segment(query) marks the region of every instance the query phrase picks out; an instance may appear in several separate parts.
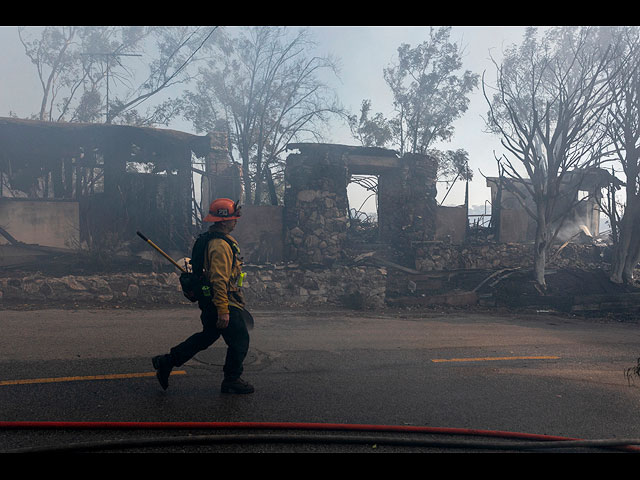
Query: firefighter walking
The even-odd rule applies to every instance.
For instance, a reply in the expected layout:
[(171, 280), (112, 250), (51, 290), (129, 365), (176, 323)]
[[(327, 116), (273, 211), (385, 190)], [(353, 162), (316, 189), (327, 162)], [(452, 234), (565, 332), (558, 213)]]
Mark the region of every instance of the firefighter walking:
[(254, 387), (241, 378), (243, 371), (243, 363), (249, 348), (249, 335), (244, 318), (244, 301), (240, 287), (243, 277), (241, 260), (237, 243), (230, 233), (234, 229), (241, 214), (238, 203), (226, 198), (219, 198), (210, 203), (209, 213), (202, 221), (212, 223), (207, 233), (211, 236), (206, 243), (203, 254), (204, 278), (208, 284), (210, 295), (197, 299), (201, 313), (202, 331), (192, 335), (182, 342), (170, 349), (169, 353), (153, 357), (152, 361), (159, 382), (163, 389), (167, 390), (169, 377), (172, 369), (182, 365), (199, 352), (206, 349), (222, 336), (227, 346), (227, 352), (223, 369), (224, 377), (221, 386), (221, 393), (248, 394), (254, 391)]

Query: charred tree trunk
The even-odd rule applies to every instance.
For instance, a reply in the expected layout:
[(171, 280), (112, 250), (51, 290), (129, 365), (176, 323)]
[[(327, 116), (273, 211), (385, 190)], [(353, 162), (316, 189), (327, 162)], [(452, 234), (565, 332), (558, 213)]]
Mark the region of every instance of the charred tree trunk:
[(638, 261), (639, 254), (637, 252), (640, 247), (640, 198), (637, 191), (636, 181), (638, 174), (636, 157), (634, 163), (628, 163), (631, 167), (626, 170), (627, 178), (627, 203), (623, 216), (619, 223), (619, 236), (617, 244), (615, 246), (614, 255), (610, 277), (611, 281), (615, 283), (633, 283), (633, 271)]
[(244, 192), (245, 197), (244, 200), (244, 204), (250, 204), (252, 197), (252, 191), (253, 191), (251, 178), (249, 172), (248, 164), (243, 166), (243, 170)]
[(279, 205), (274, 179), (273, 181), (273, 175), (270, 168), (266, 167), (266, 179), (268, 186), (270, 200), (272, 205)]
[(627, 204), (624, 215), (620, 223), (619, 240), (615, 248), (612, 269), (610, 277), (611, 281), (615, 283), (633, 283), (633, 271), (640, 257), (640, 205), (638, 197), (634, 196), (630, 196), (627, 200)]
[(631, 240), (631, 230), (632, 217), (631, 210), (633, 210), (631, 199), (628, 199), (628, 202), (625, 213), (620, 223), (620, 229), (619, 238), (615, 248), (613, 259), (612, 269), (610, 277), (611, 281), (618, 284), (623, 283), (623, 273), (625, 266), (627, 254)]
[(538, 208), (538, 215), (536, 227), (536, 236), (534, 248), (534, 278), (536, 282), (543, 290), (546, 289), (545, 273), (547, 257), (548, 245), (550, 235), (544, 210), (540, 205)]
[(253, 205), (259, 205), (262, 203), (263, 189), (263, 180), (266, 174), (265, 168), (260, 167), (262, 166), (258, 162), (256, 173), (254, 200)]
[(622, 276), (624, 282), (628, 284), (634, 284), (634, 270), (640, 259), (640, 226), (637, 219), (635, 220), (634, 226), (631, 240), (627, 254)]

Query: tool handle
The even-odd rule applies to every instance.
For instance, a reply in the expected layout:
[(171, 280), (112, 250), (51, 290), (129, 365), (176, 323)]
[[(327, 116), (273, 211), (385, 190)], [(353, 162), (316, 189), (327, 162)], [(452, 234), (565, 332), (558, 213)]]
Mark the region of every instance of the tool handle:
[(138, 236), (139, 236), (150, 245), (155, 249), (175, 266), (179, 269), (184, 273), (186, 273), (186, 270), (175, 261), (167, 254), (150, 240), (144, 236), (141, 232), (137, 231)]

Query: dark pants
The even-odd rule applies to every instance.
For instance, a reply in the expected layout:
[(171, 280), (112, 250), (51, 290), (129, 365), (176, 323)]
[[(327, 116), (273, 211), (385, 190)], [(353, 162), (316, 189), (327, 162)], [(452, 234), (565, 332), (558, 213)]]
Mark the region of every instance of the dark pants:
[(202, 311), (201, 318), (203, 330), (191, 336), (181, 343), (170, 350), (173, 366), (180, 366), (190, 359), (199, 352), (206, 349), (222, 336), (228, 348), (223, 369), (225, 380), (234, 380), (240, 377), (243, 371), (243, 362), (248, 352), (249, 344), (249, 334), (240, 310), (234, 307), (230, 307), (230, 318), (227, 328), (221, 329), (216, 328), (217, 316), (217, 310), (211, 302), (199, 305)]

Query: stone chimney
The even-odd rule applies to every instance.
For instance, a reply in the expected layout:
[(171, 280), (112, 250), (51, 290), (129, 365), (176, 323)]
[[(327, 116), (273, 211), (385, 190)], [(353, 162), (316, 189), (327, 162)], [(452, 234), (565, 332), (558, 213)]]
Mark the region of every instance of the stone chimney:
[(213, 131), (207, 134), (210, 140), (210, 150), (205, 159), (205, 169), (206, 175), (202, 176), (201, 192), (202, 196), (202, 207), (205, 214), (209, 204), (215, 199), (223, 197), (232, 199), (234, 201), (243, 199), (242, 169), (240, 165), (232, 161), (229, 151), (228, 137), (226, 131)]

